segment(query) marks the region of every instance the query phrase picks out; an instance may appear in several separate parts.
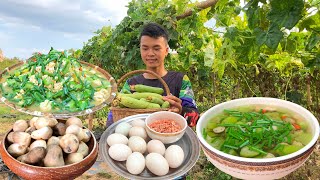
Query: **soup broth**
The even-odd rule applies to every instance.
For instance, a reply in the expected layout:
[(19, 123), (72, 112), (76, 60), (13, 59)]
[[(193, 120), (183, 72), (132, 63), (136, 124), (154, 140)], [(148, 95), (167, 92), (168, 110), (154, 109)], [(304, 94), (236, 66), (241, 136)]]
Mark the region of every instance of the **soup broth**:
[(302, 148), (311, 141), (312, 137), (311, 129), (306, 121), (302, 117), (287, 110), (269, 106), (246, 106), (233, 109), (226, 109), (221, 113), (211, 118), (202, 133), (207, 142), (213, 147), (219, 150), (232, 155), (249, 158), (269, 158), (283, 156), (297, 151)]

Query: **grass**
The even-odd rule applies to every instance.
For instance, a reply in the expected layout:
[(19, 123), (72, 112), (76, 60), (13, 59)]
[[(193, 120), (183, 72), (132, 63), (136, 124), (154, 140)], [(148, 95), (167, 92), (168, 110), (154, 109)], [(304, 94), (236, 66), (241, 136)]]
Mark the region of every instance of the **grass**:
[(0, 61), (0, 71), (1, 71), (6, 68), (18, 63), (20, 61), (17, 59), (9, 59), (5, 58), (1, 63)]
[(112, 178), (112, 177), (113, 176), (108, 173), (103, 172), (99, 172), (97, 175), (98, 177), (103, 178), (109, 179)]
[[(0, 104), (0, 124), (1, 122), (0, 131), (0, 136), (4, 135), (8, 130), (12, 128), (13, 123), (17, 120), (21, 119), (25, 119), (27, 120), (32, 118), (32, 116), (25, 114), (22, 113), (15, 110), (11, 108), (6, 106), (5, 104), (1, 103)], [(11, 118), (5, 117), (8, 115), (15, 115), (15, 118)]]

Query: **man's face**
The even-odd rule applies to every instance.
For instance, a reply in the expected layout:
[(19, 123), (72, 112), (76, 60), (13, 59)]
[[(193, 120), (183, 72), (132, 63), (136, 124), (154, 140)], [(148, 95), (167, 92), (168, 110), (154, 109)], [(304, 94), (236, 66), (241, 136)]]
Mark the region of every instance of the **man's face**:
[(166, 56), (168, 53), (168, 48), (167, 43), (165, 38), (161, 37), (157, 38), (153, 38), (148, 36), (142, 36), (140, 42), (140, 49), (141, 57), (147, 68), (154, 68), (165, 65), (164, 64), (164, 60)]

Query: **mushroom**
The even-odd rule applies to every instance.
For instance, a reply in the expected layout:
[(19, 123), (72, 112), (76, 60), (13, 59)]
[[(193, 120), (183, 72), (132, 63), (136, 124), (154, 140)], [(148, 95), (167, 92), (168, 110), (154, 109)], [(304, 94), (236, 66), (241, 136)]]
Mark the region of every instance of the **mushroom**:
[(53, 136), (49, 138), (47, 142), (47, 146), (54, 144), (59, 145), (60, 139), (59, 137)]
[(44, 158), (46, 155), (46, 151), (44, 147), (36, 147), (32, 149), (28, 152), (28, 153), (18, 157), (17, 160), (18, 160), (24, 163), (31, 164), (35, 164), (39, 162), (44, 159)]
[(35, 121), (34, 126), (37, 128), (35, 129), (40, 129), (44, 127), (54, 127), (57, 123), (58, 125), (58, 121), (54, 118), (45, 117), (41, 117), (39, 118)]
[(67, 156), (66, 160), (66, 164), (71, 164), (76, 163), (82, 161), (84, 157), (83, 154), (79, 153), (75, 152), (77, 153), (72, 153)]
[(31, 144), (29, 148), (31, 150), (34, 148), (38, 147), (42, 147), (46, 149), (47, 148), (47, 144), (45, 140), (37, 140), (32, 143)]
[(78, 148), (77, 153), (80, 153), (84, 156), (82, 157), (86, 157), (89, 153), (89, 147), (85, 144), (87, 143), (85, 143), (82, 141), (81, 141)]
[(68, 126), (65, 133), (68, 134), (72, 134), (76, 135), (79, 141), (81, 141), (83, 139), (84, 133), (83, 131), (82, 133), (82, 128), (75, 124), (72, 124)]
[(79, 146), (79, 141), (76, 135), (72, 134), (67, 134), (63, 136), (62, 136), (59, 143), (61, 148), (62, 148), (65, 153), (73, 153), (77, 151)]
[(65, 124), (67, 127), (73, 124), (78, 125), (81, 129), (83, 127), (81, 119), (80, 119), (76, 117), (71, 117), (69, 118), (68, 118)]
[(61, 136), (65, 135), (66, 131), (66, 125), (64, 123), (60, 122), (54, 126), (53, 129), (53, 134), (56, 135)]
[(31, 137), (30, 134), (29, 134), (25, 132), (15, 132), (12, 134), (12, 138), (13, 142), (18, 144), (23, 145), (27, 147), (29, 146), (31, 141)]
[(82, 129), (83, 134), (82, 141), (86, 143), (89, 142), (89, 141), (91, 137), (91, 133), (89, 129)]
[(22, 145), (15, 143), (13, 144), (11, 144), (8, 148), (7, 150), (9, 154), (13, 156), (13, 157), (17, 157), (22, 155), (26, 153), (27, 151), (27, 146)]
[(23, 132), (28, 128), (28, 124), (27, 121), (23, 120), (17, 120), (13, 125), (13, 131), (15, 132), (19, 132), (17, 131), (22, 132)]
[(32, 138), (34, 139), (38, 139), (38, 140), (42, 139), (45, 140), (49, 139), (52, 135), (53, 131), (50, 127), (42, 127), (42, 128), (32, 132), (31, 135)]

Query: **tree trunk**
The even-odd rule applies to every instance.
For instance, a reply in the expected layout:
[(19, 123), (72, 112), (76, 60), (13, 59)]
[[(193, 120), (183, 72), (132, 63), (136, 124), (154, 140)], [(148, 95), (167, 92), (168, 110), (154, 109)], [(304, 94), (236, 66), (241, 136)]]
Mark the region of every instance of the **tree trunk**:
[(240, 98), (240, 87), (241, 89), (240, 84), (240, 79), (237, 79), (236, 84), (236, 98)]
[(310, 108), (312, 104), (311, 90), (310, 85), (311, 87), (311, 76), (309, 73), (306, 78), (307, 83), (306, 86), (307, 103), (308, 108)]
[(213, 95), (212, 100), (214, 106), (216, 103), (216, 88), (217, 88), (216, 84), (216, 80), (215, 73), (212, 73), (211, 75), (212, 79), (213, 93), (212, 93)]
[[(216, 4), (219, 0), (205, 0), (207, 1), (198, 2), (196, 5), (196, 7), (200, 10), (202, 10), (212, 6), (215, 6)], [(182, 14), (177, 16), (176, 19), (179, 20), (187, 17), (192, 15), (193, 11), (194, 10), (188, 9)]]
[(318, 72), (320, 71), (316, 70), (314, 72), (314, 76), (313, 81), (314, 79), (313, 83), (314, 85), (313, 89), (314, 87), (314, 109), (319, 122), (320, 122), (320, 107), (319, 102), (320, 96), (319, 98), (320, 94), (320, 83), (318, 82), (319, 80), (319, 76), (315, 76), (320, 73)]

